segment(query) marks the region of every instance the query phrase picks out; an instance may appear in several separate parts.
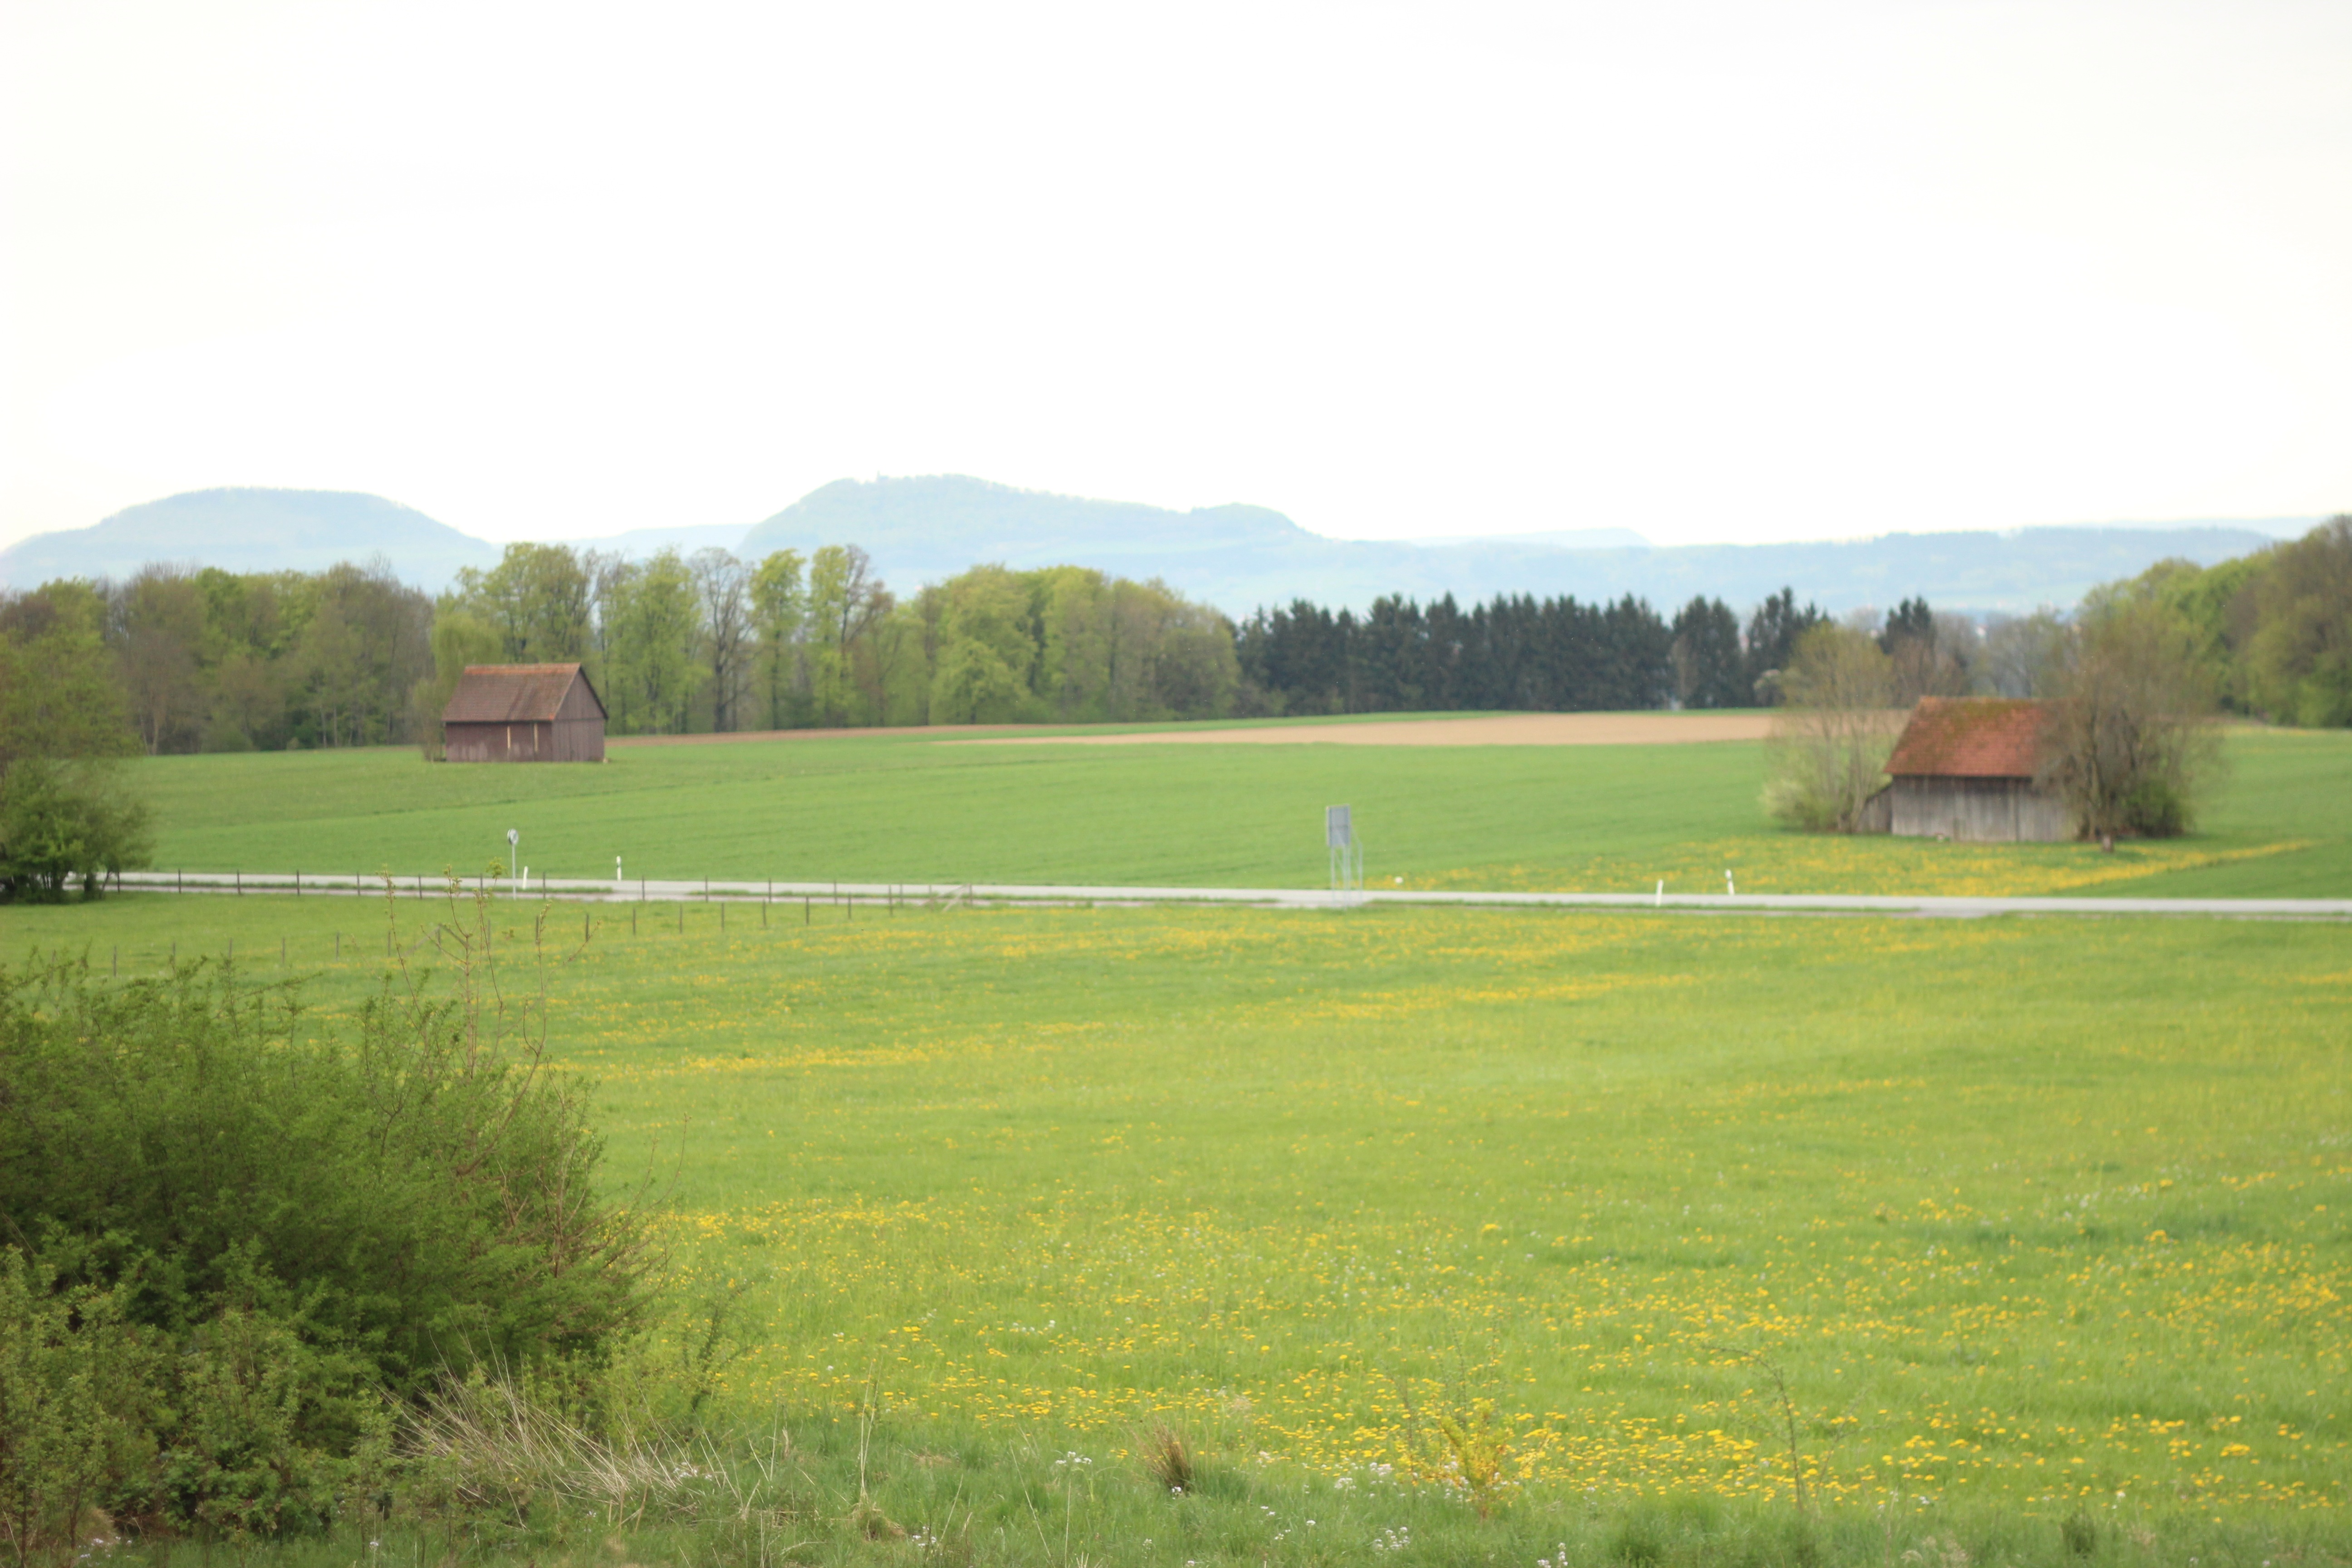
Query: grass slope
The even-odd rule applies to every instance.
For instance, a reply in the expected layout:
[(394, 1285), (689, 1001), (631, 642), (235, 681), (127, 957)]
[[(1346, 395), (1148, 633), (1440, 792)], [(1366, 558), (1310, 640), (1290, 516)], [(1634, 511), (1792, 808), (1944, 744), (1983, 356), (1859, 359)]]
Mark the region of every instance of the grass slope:
[(1738, 742), (1672, 746), (1425, 748), (1216, 745), (1126, 747), (974, 746), (896, 735), (617, 750), (603, 767), (429, 765), (404, 751), (166, 758), (139, 765), (158, 810), (160, 866), (341, 874), (504, 864), (508, 827), (522, 831), (524, 859), (551, 876), (608, 877), (617, 854), (632, 877), (1298, 886), (1322, 882), (1321, 807), (1352, 803), (1373, 879), (1411, 887), (1649, 890), (1661, 877), (1676, 889), (1717, 889), (1730, 868), (1746, 891), (2347, 895), (2352, 892), (2352, 735), (2242, 732), (2231, 738), (2231, 773), (2199, 837), (2099, 853), (2081, 846), (1977, 846), (1786, 835), (1764, 822), (1758, 802), (1761, 747)]

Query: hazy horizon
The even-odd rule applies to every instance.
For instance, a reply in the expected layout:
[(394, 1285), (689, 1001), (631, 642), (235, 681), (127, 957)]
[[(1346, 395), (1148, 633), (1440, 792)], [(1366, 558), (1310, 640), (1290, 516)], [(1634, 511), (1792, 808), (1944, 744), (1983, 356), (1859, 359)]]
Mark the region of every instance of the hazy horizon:
[[(1439, 535), (1393, 537), (1332, 533), (1306, 529), (1318, 537), (1341, 542), (1374, 542), (1437, 548), (1473, 542), (1543, 542), (1563, 549), (1661, 548), (1858, 542), (1901, 533), (1990, 532), (2011, 534), (2040, 528), (2147, 531), (2205, 527), (2239, 528), (2281, 539), (2296, 537), (2325, 518), (2321, 513), (2285, 517), (2223, 517), (2065, 520), (2029, 522), (2000, 528), (1910, 529), (1891, 527), (1848, 534), (1800, 534), (1780, 538), (1699, 539), (1660, 541), (1639, 535), (1637, 531), (1602, 527), (1581, 529), (1540, 528)], [(776, 513), (745, 523), (687, 521), (627, 527), (603, 532), (548, 532), (504, 537), (459, 530), (488, 542), (559, 542), (580, 546), (616, 543), (634, 537), (675, 534), (746, 534)], [(223, 485), (204, 489), (367, 494), (331, 487), (297, 487), (257, 485)], [(874, 483), (885, 479), (973, 478), (988, 482), (983, 476), (843, 476), (832, 482)], [(1073, 498), (1060, 492), (1010, 487), (1038, 494), (1141, 506), (1160, 504), (1116, 496)], [(79, 527), (89, 527), (170, 497), (152, 497), (126, 506)], [(1623, 542), (1566, 542), (1576, 535), (1629, 535)], [(381, 500), (432, 516), (427, 509), (418, 508), (396, 496), (379, 496)], [(0, 551), (36, 535), (0, 536)], [(1239, 500), (1208, 506), (1257, 504)], [(1183, 512), (1193, 508), (1161, 508)], [(42, 530), (44, 533), (71, 530)]]
[(677, 7), (643, 19), (530, 5), (225, 3), (206, 7), (16, 5), (0, 22), (0, 546), (180, 492), (227, 485), (369, 491), (494, 542), (752, 523), (844, 475), (968, 473), (1024, 489), (1185, 510), (1244, 501), (1333, 540), (1400, 541), (1628, 529), (1660, 545), (1845, 540), (1887, 533), (2303, 518), (2352, 509), (2352, 208), (2339, 195), (2352, 156), (2352, 8), (2317, 5), (1690, 3), (1653, 7), (1285, 4), (1108, 13), (1081, 6)]

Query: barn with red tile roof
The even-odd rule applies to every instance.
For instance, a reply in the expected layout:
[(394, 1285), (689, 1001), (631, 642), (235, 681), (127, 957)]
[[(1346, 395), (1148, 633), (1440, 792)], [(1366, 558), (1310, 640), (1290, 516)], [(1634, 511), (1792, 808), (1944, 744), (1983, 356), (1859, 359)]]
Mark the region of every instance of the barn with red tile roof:
[(1977, 842), (2057, 841), (2071, 837), (2071, 824), (2062, 801), (2037, 782), (2048, 710), (2037, 701), (2000, 699), (1930, 699), (1920, 700), (1885, 766), (1892, 783), (1874, 803), (1885, 807), (1886, 829), (1898, 836), (1929, 837)]
[(578, 663), (467, 667), (444, 712), (444, 753), (450, 762), (604, 762), (607, 711)]

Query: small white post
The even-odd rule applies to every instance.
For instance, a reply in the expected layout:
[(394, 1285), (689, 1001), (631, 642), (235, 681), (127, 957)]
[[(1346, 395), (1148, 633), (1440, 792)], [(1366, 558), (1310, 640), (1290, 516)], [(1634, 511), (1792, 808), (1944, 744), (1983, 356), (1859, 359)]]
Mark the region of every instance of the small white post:
[(1657, 880), (1654, 907), (1663, 907), (1664, 879)]
[(1733, 874), (1730, 868), (1727, 868), (1725, 873), (1727, 885), (1727, 897), (1736, 896), (1736, 889), (1733, 879)]
[(615, 860), (615, 879), (616, 885), (624, 881), (623, 874), (622, 857), (616, 854)]

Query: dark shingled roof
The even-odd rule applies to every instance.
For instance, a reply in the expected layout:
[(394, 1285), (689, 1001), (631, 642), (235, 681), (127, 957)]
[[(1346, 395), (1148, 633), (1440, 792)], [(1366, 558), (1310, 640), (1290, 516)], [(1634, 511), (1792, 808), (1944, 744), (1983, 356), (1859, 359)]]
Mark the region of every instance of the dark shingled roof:
[(1921, 699), (1885, 768), (1893, 776), (2031, 778), (2036, 775), (2042, 733), (2047, 718), (2044, 704), (2030, 700), (1998, 699)]
[(444, 722), (478, 722), (495, 723), (551, 721), (557, 718), (566, 693), (582, 670), (578, 663), (467, 667), (444, 712)]

